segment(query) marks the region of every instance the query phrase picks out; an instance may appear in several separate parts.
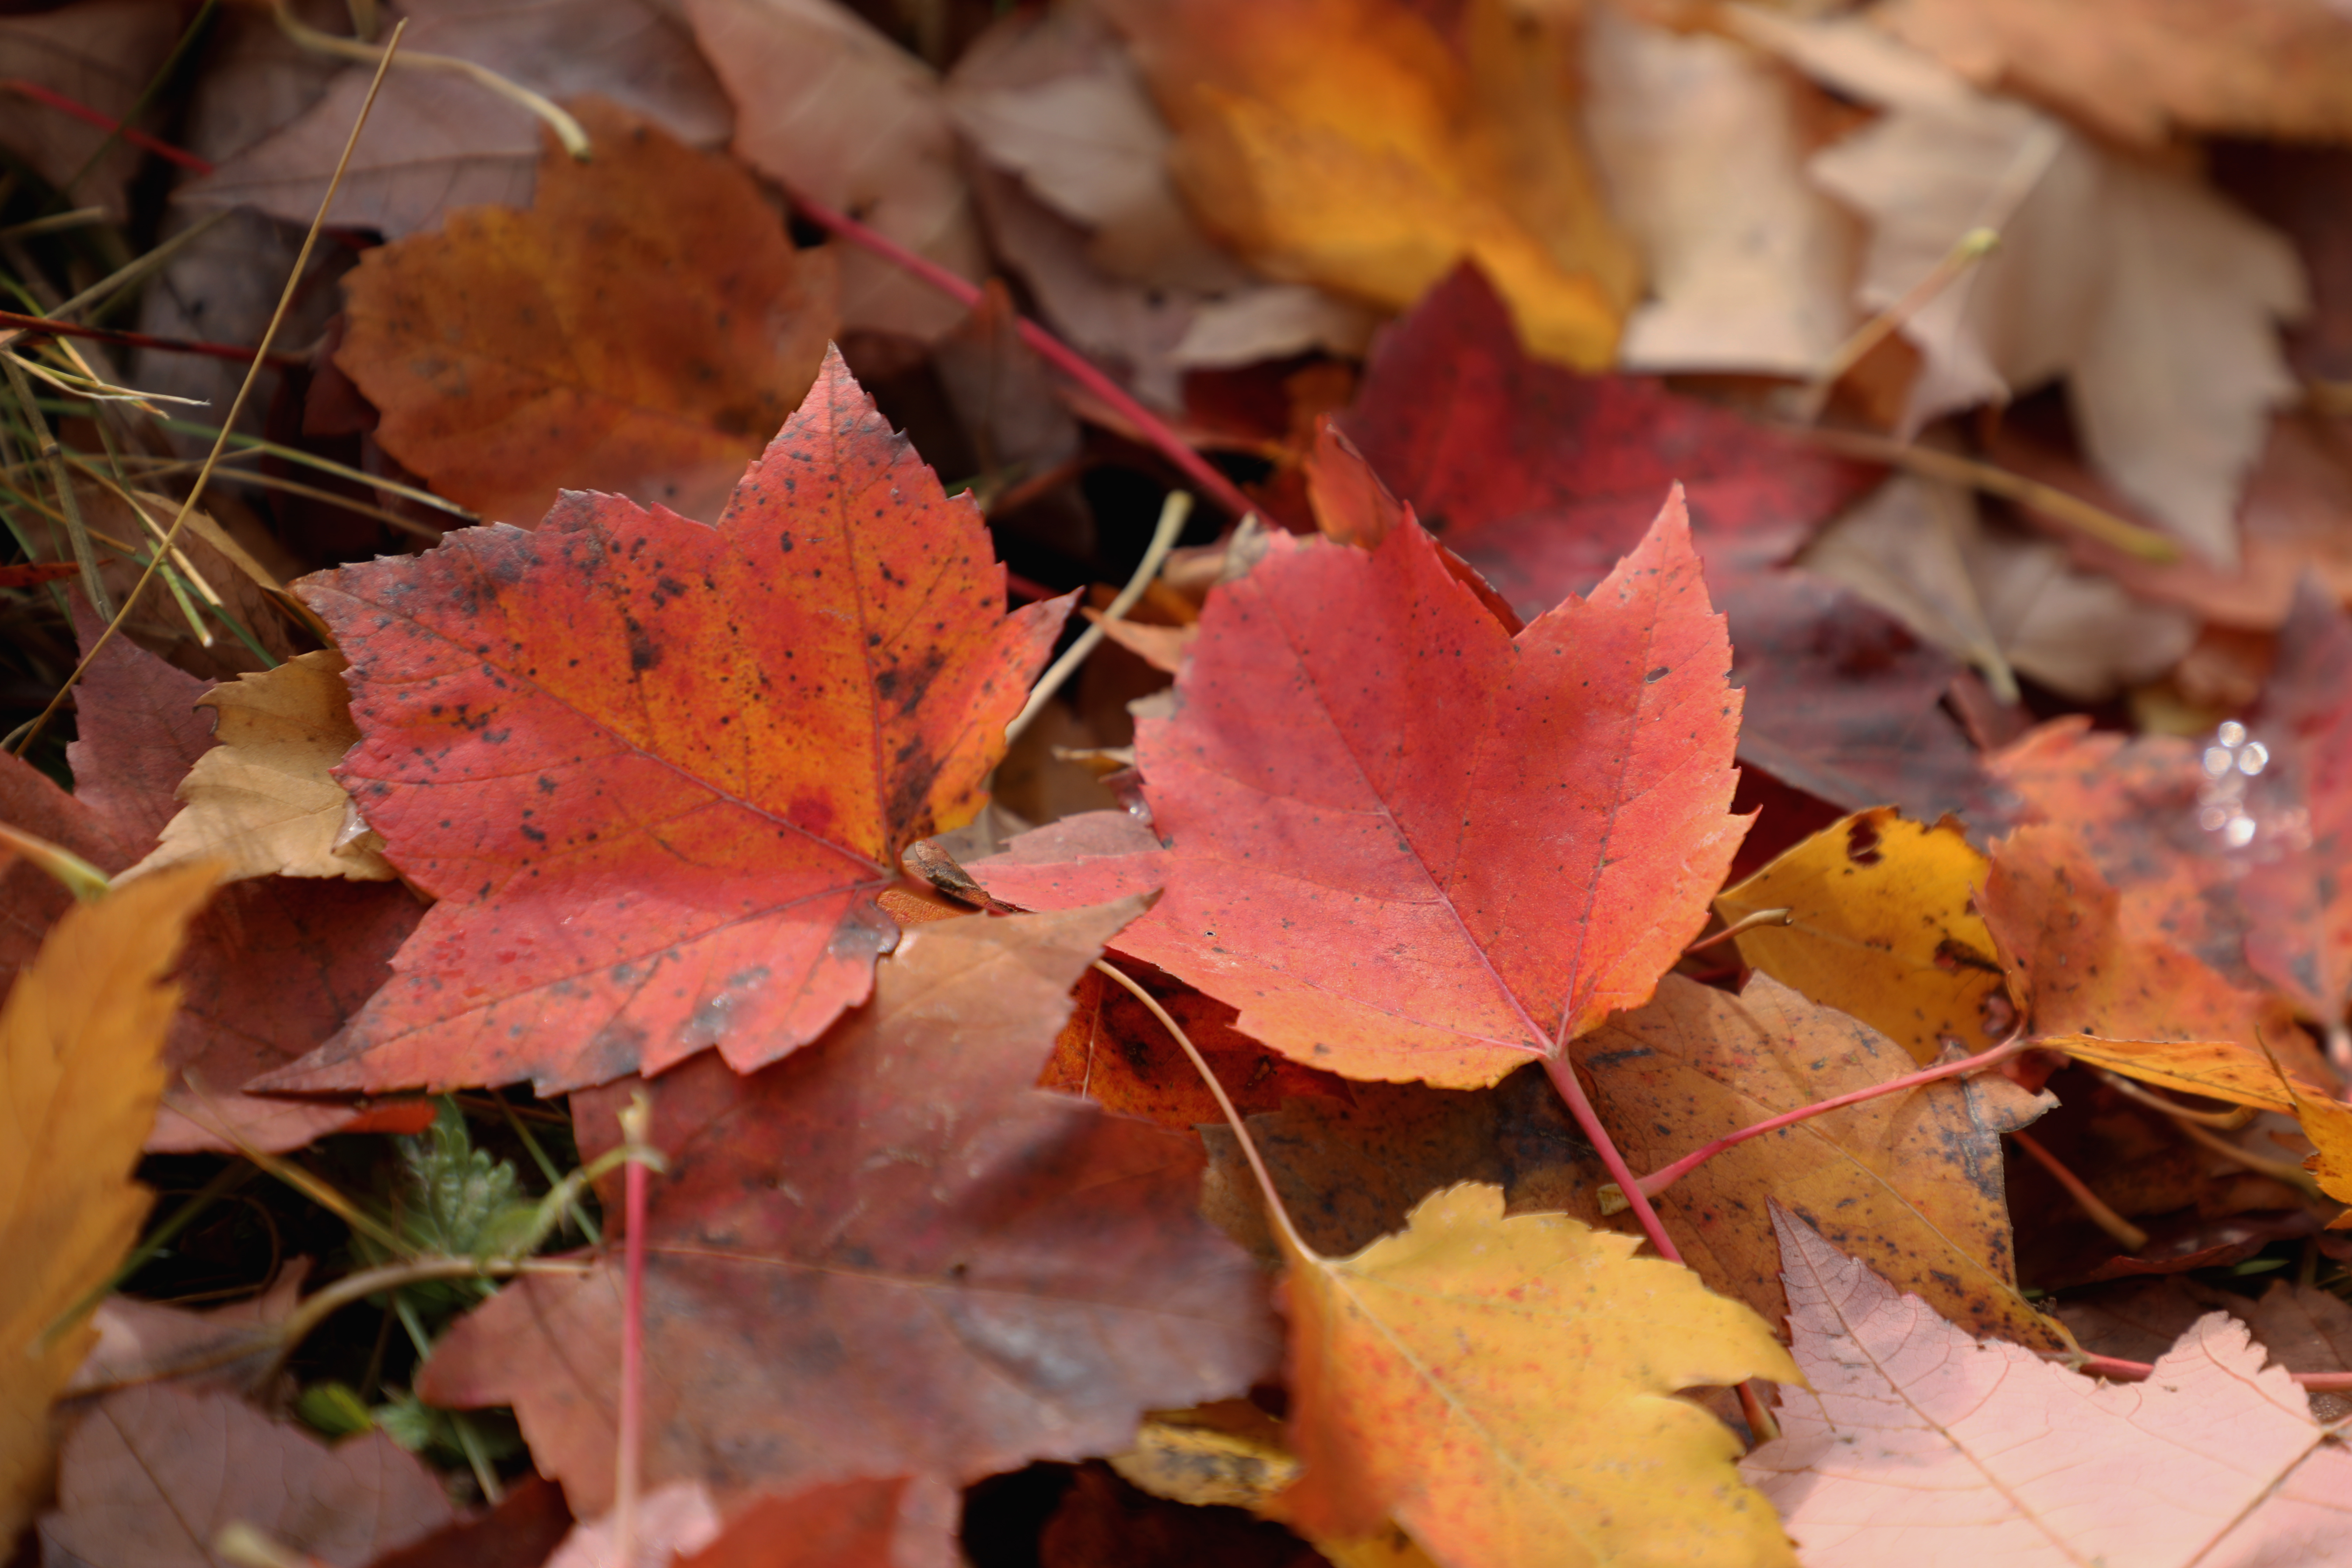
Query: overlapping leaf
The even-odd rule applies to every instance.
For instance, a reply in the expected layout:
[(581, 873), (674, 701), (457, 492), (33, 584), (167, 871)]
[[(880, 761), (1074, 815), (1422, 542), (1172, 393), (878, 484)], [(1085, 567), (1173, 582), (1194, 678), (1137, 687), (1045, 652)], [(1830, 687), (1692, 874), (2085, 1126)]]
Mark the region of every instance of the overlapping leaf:
[(662, 1069), (711, 1045), (746, 1071), (810, 1041), (870, 989), (872, 961), (896, 936), (872, 900), (906, 842), (966, 819), (1062, 615), (1061, 601), (1003, 615), (1003, 574), (970, 501), (950, 501), (834, 355), (802, 408), (749, 471), (716, 528), (608, 496), (572, 494), (536, 533), (502, 527), (457, 532), (430, 555), (341, 568), (305, 588), (352, 660), (353, 714), (364, 739), (338, 773), (404, 876), (440, 900), (395, 963), (395, 977), (331, 1045), (272, 1083), (308, 1088), (475, 1084), (529, 1077), (547, 1090)]
[(1986, 875), (1986, 861), (1951, 818), (1926, 826), (1883, 807), (1853, 815), (1811, 837), (1719, 897), (1716, 905), (1727, 924), (1780, 908), (1787, 919), (1754, 927), (1736, 938), (1742, 960), (1813, 1000), (1855, 1016), (1904, 1045), (1922, 1066), (1934, 1061), (1948, 1041), (1976, 1052), (1991, 1046), (2009, 1010), (1990, 934), (1970, 901)]
[(360, 736), (349, 717), (344, 658), (331, 649), (302, 655), (266, 673), (215, 688), (196, 701), (215, 713), (215, 748), (197, 756), (175, 792), (184, 805), (163, 828), (156, 850), (131, 870), (137, 874), (203, 858), (223, 861), (225, 880), (275, 875), (382, 880), (394, 874), (378, 854), (331, 772)]
[(1547, 357), (1595, 369), (1612, 361), (1621, 316), (1637, 290), (1633, 258), (1601, 205), (1562, 92), (1565, 39), (1492, 0), (1473, 0), (1444, 28), (1398, 0), (1189, 0), (1175, 5), (1110, 0), (1103, 7), (1128, 34), (1178, 138), (1171, 166), (1205, 224), (1271, 276), (1313, 282), (1397, 309), (1408, 305), (1466, 256), (1494, 277), (1531, 344)]
[(11, 1131), (0, 1143), (0, 1245), (14, 1260), (0, 1285), (0, 1540), (13, 1540), (47, 1490), (50, 1407), (98, 1336), (87, 1321), (66, 1321), (88, 1294), (105, 1285), (136, 1238), (151, 1194), (131, 1178), (163, 1090), (164, 1042), (178, 994), (166, 983), (188, 921), (212, 889), (210, 867), (178, 868), (69, 911), (43, 945), (37, 962), (18, 973), (0, 1011), (0, 1110)]
[[(191, 927), (182, 999), (166, 1047), (164, 1099), (150, 1142), (158, 1152), (230, 1147), (237, 1135), (268, 1150), (291, 1149), (355, 1121), (352, 1108), (241, 1092), (257, 1076), (292, 1061), (335, 1033), (385, 981), (391, 959), (424, 914), (415, 897), (397, 884), (260, 879), (225, 887)], [(20, 759), (0, 755), (0, 819), (57, 842), (108, 873), (119, 873), (150, 853), (173, 813), (173, 788), (207, 752), (206, 721), (196, 707), (205, 685), (118, 638), (101, 650), (81, 687), (80, 738), (68, 751), (79, 787), (69, 795)], [(68, 903), (64, 891), (29, 864), (0, 866), (0, 979), (20, 969)]]
[(141, 1385), (115, 1392), (79, 1418), (63, 1446), (57, 1507), (39, 1521), (46, 1560), (83, 1568), (208, 1568), (226, 1559), (215, 1549), (220, 1531), (240, 1522), (316, 1561), (359, 1563), (427, 1534), (452, 1520), (455, 1511), (433, 1471), (379, 1430), (331, 1447), (299, 1427), (273, 1422), (230, 1393)]
[(1633, 1256), (1640, 1242), (1551, 1214), (1504, 1218), (1499, 1190), (1472, 1183), (1433, 1195), (1417, 1208), (1405, 1230), (1342, 1259), (1290, 1256), (1292, 1435), (1306, 1474), (1283, 1500), (1285, 1514), (1315, 1540), (1367, 1538), (1391, 1516), (1447, 1568), (1570, 1568), (1640, 1560), (1670, 1536), (1679, 1562), (1728, 1567), (1790, 1562), (1778, 1518), (1731, 1473), (1739, 1445), (1726, 1427), (1674, 1392), (1759, 1376), (1793, 1380), (1796, 1372), (1759, 1316), (1704, 1289), (1679, 1265)]
[[(1776, 1242), (1756, 1194), (1769, 1193), (1892, 1279), (1973, 1330), (2045, 1348), (2063, 1348), (2064, 1337), (2019, 1292), (2000, 1137), (2036, 1118), (2048, 1105), (1996, 1076), (1972, 1084), (1949, 1079), (1810, 1119), (1719, 1152), (1657, 1196), (1661, 1215), (1691, 1267), (1710, 1288), (1749, 1304), (1769, 1321), (1785, 1317)], [(1811, 1002), (1765, 975), (1754, 978), (1738, 997), (1671, 976), (1649, 1005), (1613, 1020), (1577, 1045), (1576, 1057), (1607, 1126), (1634, 1170), (1654, 1170), (1744, 1126), (1911, 1072), (1914, 1061), (1895, 1042), (1852, 1018)]]
[[(1137, 904), (1100, 909), (1021, 919), (975, 918), (922, 924), (879, 966), (876, 998), (809, 1048), (746, 1079), (708, 1055), (651, 1083), (652, 1140), (671, 1160), (648, 1210), (646, 1319), (647, 1483), (698, 1479), (727, 1500), (861, 1476), (909, 1475), (950, 1487), (1040, 1458), (1076, 1458), (1125, 1447), (1143, 1410), (1239, 1394), (1276, 1359), (1274, 1331), (1257, 1270), (1197, 1215), (1198, 1142), (1032, 1087), (1069, 1005), (1067, 988)], [(584, 1278), (538, 1276), (510, 1287), (441, 1342), (423, 1378), (425, 1395), (441, 1405), (514, 1404), (536, 1458), (586, 1515), (610, 1506), (623, 1316), (616, 1257)], [(636, 1086), (624, 1083), (572, 1101), (583, 1156), (616, 1142), (615, 1113)]]
[(1874, 475), (1730, 413), (1671, 393), (1654, 378), (1579, 375), (1529, 359), (1492, 288), (1474, 268), (1463, 268), (1426, 298), (1375, 346), (1358, 400), (1338, 421), (1379, 474), (1447, 544), (1486, 574), (1522, 616), (1538, 615), (1568, 594), (1587, 592), (1639, 538), (1664, 487), (1683, 483), (1712, 594), (1730, 620), (1735, 672), (1747, 691), (1739, 754), (1788, 784), (1850, 810), (1894, 801), (1923, 821), (1974, 804), (1979, 789), (1970, 748), (1937, 704), (1958, 667), (1824, 579), (1779, 568), (1813, 529), (1869, 488)]
[(2144, 1384), (2102, 1384), (2000, 1342), (1980, 1343), (1838, 1252), (1801, 1222), (1778, 1213), (1795, 1352), (1811, 1387), (1785, 1394), (1780, 1415), (1783, 1435), (1743, 1461), (1742, 1473), (1782, 1510), (1806, 1568), (1876, 1568), (1894, 1561), (1927, 1565), (2133, 1563), (2155, 1567), (2330, 1561), (2352, 1547), (2352, 1459), (2312, 1415), (2308, 1398), (2280, 1367), (2267, 1367), (2242, 1326), (2216, 1313), (2189, 1331)]
[[(348, 331), (335, 361), (383, 414), (376, 439), (441, 493), (492, 521), (531, 526), (565, 489), (610, 490), (708, 521), (719, 512), (744, 466), (807, 393), (836, 323), (830, 256), (797, 252), (744, 171), (610, 106), (593, 102), (579, 107), (597, 155), (581, 164), (550, 143), (534, 205), (526, 212), (488, 205), (453, 213), (441, 231), (370, 250), (347, 285)], [(638, 289), (658, 293), (659, 311), (614, 310), (614, 300)]]
[(1140, 724), (1136, 751), (1163, 851), (1144, 849), (1107, 813), (1059, 823), (971, 870), (993, 894), (1025, 907), (1061, 907), (1166, 879), (1167, 895), (1117, 943), (1240, 1009), (1239, 1028), (1297, 1060), (1353, 1077), (1469, 1087), (1490, 1082), (1644, 999), (1699, 925), (1744, 826), (1727, 814), (1739, 699), (1723, 681), (1729, 656), (1676, 500), (1589, 600), (1568, 600), (1513, 636), (1448, 567), (1418, 525), (1398, 526), (1372, 551), (1275, 536), (1264, 562), (1212, 598), (1171, 718)]

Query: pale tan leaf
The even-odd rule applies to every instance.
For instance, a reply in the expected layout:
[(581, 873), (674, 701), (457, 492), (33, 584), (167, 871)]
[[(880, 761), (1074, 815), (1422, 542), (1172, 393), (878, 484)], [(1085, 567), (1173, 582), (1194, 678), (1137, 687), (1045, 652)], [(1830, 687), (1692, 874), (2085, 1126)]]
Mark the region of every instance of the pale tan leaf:
[(357, 823), (352, 802), (330, 773), (358, 738), (342, 675), (348, 661), (335, 649), (301, 655), (274, 669), (212, 689), (197, 703), (215, 711), (215, 747), (201, 756), (176, 792), (184, 806), (166, 826), (156, 850), (121, 875), (126, 879), (200, 858), (222, 861), (224, 881), (274, 875), (383, 881), (395, 874), (378, 852), (381, 841)]
[[(839, 212), (846, 213), (916, 253), (969, 279), (982, 276), (984, 261), (937, 74), (850, 11), (827, 0), (683, 0), (697, 40), (737, 106), (736, 154), (761, 173)], [(963, 306), (892, 262), (855, 246), (844, 246), (840, 262), (843, 324), (936, 339), (961, 320)]]
[[(726, 99), (684, 30), (656, 0), (410, 0), (400, 8), (411, 20), (402, 48), (467, 58), (559, 101), (593, 94), (632, 110), (697, 147), (724, 142), (731, 127)], [(438, 72), (394, 69), (383, 85), (337, 195), (334, 221), (397, 237), (436, 227), (448, 210), (474, 205), (529, 205), (534, 193), (543, 131), (535, 116), (472, 82)], [(307, 226), (316, 212), (374, 73), (355, 65), (338, 73), (313, 104), (176, 194), (179, 201), (252, 207), (287, 222)]]
[(1744, 7), (1737, 25), (1829, 85), (1884, 111), (1879, 119), (1812, 159), (1813, 177), (1871, 225), (1858, 302), (1872, 311), (1892, 305), (1929, 275), (1966, 234), (1981, 226), (2000, 232), (2000, 247), (1910, 316), (1902, 331), (1925, 357), (1903, 421), (1907, 431), (1945, 412), (2011, 397), (2063, 377), (2085, 447), (2098, 468), (2160, 523), (2220, 565), (2236, 563), (2234, 512), (2241, 484), (2263, 447), (2271, 408), (2294, 391), (2275, 340), (2276, 324), (2305, 310), (2308, 291), (2300, 265), (2283, 236), (2244, 216), (2176, 168), (2105, 148), (2031, 106), (1982, 94), (1940, 65), (1860, 21), (1796, 24)]
[(2013, 90), (2067, 112), (2103, 135), (2159, 147), (2177, 131), (2286, 140), (2352, 138), (2352, 12), (2330, 0), (1890, 0), (1875, 8), (1873, 19), (1985, 88)]
[(1909, 626), (1918, 636), (1983, 669), (1998, 692), (2014, 669), (2081, 703), (2097, 703), (2169, 669), (2194, 642), (2200, 622), (2187, 610), (2137, 600), (2109, 576), (2074, 570), (2063, 545), (2048, 538), (1987, 523), (1969, 491), (1949, 482), (1899, 473), (1815, 538), (1800, 558), (1801, 564), (1849, 587)]
[[(984, 163), (1010, 176), (1061, 223), (1026, 223), (983, 195), (983, 207), (1001, 250), (1028, 279), (1046, 314), (1085, 342), (1103, 338), (1101, 296), (1124, 297), (1109, 347), (1156, 400), (1174, 405), (1173, 386), (1181, 370), (1249, 363), (1316, 349), (1360, 354), (1367, 343), (1374, 317), (1364, 307), (1304, 283), (1272, 283), (1243, 265), (1202, 233), (1167, 171), (1174, 139), (1118, 39), (1093, 11), (1075, 5), (1005, 16), (959, 61), (946, 86), (948, 110)], [(1049, 245), (1066, 253), (1048, 258), (1034, 253)]]
[(1587, 123), (1596, 166), (1612, 196), (1612, 208), (1642, 254), (1652, 297), (1629, 316), (1618, 358), (1622, 369), (1651, 372), (1717, 371), (1805, 377), (1820, 368), (1854, 324), (1848, 295), (1859, 236), (1852, 219), (1806, 180), (1793, 101), (1807, 88), (1770, 59), (1731, 39), (1670, 32), (1601, 5), (1591, 8), (1586, 41)]

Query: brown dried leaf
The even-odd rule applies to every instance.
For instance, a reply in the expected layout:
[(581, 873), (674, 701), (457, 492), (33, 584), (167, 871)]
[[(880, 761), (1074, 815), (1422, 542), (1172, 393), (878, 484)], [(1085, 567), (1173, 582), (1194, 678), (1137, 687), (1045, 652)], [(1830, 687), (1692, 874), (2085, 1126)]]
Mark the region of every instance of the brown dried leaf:
[[(1968, 1082), (1945, 1080), (1804, 1121), (1719, 1152), (1658, 1196), (1662, 1215), (1690, 1264), (1711, 1288), (1748, 1302), (1770, 1321), (1785, 1317), (1778, 1246), (1759, 1199), (1769, 1193), (1959, 1321), (2038, 1348), (2063, 1348), (2064, 1333), (2018, 1292), (2000, 1139), (2048, 1108), (2001, 1079)], [(1616, 1017), (1573, 1047), (1612, 1136), (1634, 1170), (1654, 1170), (1738, 1128), (1915, 1070), (1908, 1052), (1875, 1031), (1759, 974), (1738, 997), (1672, 975), (1649, 1006)]]

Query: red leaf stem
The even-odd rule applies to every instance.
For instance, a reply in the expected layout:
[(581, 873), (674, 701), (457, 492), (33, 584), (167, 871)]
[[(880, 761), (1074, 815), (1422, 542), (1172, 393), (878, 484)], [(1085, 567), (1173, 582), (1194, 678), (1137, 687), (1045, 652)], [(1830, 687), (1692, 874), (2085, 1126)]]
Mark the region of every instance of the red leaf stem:
[(1628, 1201), (1635, 1203), (1637, 1214), (1644, 1205), (1636, 1200), (1656, 1196), (1685, 1174), (1717, 1154), (1747, 1141), (1836, 1110), (1949, 1078), (1994, 1067), (2028, 1049), (2031, 1042), (2014, 1037), (1982, 1053), (1902, 1076), (1873, 1087), (1802, 1107), (1738, 1130), (1645, 1176), (1623, 1189)]
[[(1019, 334), (1031, 348), (1128, 420), (1211, 500), (1237, 519), (1259, 510), (1243, 492), (1190, 447), (1170, 426), (1082, 355), (1025, 316), (1015, 316)], [(795, 208), (813, 222), (888, 259), (971, 308), (982, 300), (980, 288), (943, 267), (916, 254), (853, 218), (793, 192), (789, 195)]]
[(199, 174), (211, 174), (215, 167), (210, 161), (159, 140), (108, 116), (99, 110), (45, 86), (21, 79), (0, 79), (0, 90), (7, 90), (121, 137), (126, 142)]
[[(121, 345), (194, 354), (242, 363), (250, 363), (257, 356), (252, 348), (57, 321), (43, 317), (0, 310), (0, 328), (18, 329), (29, 335), (73, 337)], [(281, 368), (299, 367), (306, 363), (302, 356), (273, 352), (261, 356), (264, 363)]]

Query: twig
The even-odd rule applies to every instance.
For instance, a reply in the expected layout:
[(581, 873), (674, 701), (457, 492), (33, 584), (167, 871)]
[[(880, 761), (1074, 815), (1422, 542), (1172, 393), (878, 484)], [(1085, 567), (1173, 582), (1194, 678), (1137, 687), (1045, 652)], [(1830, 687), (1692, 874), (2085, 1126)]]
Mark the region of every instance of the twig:
[(1707, 1160), (1740, 1143), (1825, 1113), (1963, 1074), (1988, 1069), (2025, 1052), (2032, 1043), (2020, 1036), (2015, 1036), (1982, 1053), (1907, 1074), (1872, 1087), (1815, 1103), (1764, 1120), (1725, 1135), (1625, 1187), (1624, 1194), (1629, 1201), (1656, 1195)]
[(2259, 1107), (2241, 1104), (2225, 1112), (2192, 1110), (2179, 1105), (2116, 1072), (2100, 1068), (2095, 1075), (2110, 1088), (2127, 1098), (2173, 1118), (2225, 1131), (2234, 1131), (2245, 1126), (2261, 1113)]
[(1004, 738), (1008, 746), (1032, 723), (1046, 703), (1107, 636), (1108, 624), (1119, 619), (1142, 598), (1175, 543), (1192, 510), (1191, 494), (1178, 489), (1167, 495), (1150, 543), (1133, 574), (1097, 622), (1088, 627), (1037, 681), (1022, 710), (1007, 726)]
[(9, 91), (108, 132), (128, 142), (199, 174), (211, 174), (215, 166), (208, 161), (151, 136), (100, 111), (43, 85), (21, 79), (0, 79), (0, 90)]
[(16, 329), (27, 336), (73, 337), (124, 346), (186, 353), (237, 363), (251, 363), (257, 357), (276, 368), (296, 368), (308, 363), (300, 356), (283, 353), (258, 355), (255, 350), (232, 345), (83, 325), (23, 313), (0, 310), (0, 328)]
[(2028, 1133), (2019, 1130), (2010, 1134), (2014, 1143), (2045, 1169), (2062, 1186), (2084, 1214), (2116, 1242), (2126, 1255), (2141, 1252), (2149, 1243), (2147, 1233), (2124, 1217), (2101, 1199), (2085, 1183)]
[[(399, 61), (404, 68), (427, 70), (462, 77), (534, 115), (552, 130), (569, 155), (578, 162), (588, 162), (592, 149), (584, 130), (573, 117), (544, 96), (469, 59), (414, 50)], [(360, 63), (378, 65), (380, 80), (382, 68), (390, 63), (401, 31), (395, 26), (391, 42), (382, 47), (334, 36), (311, 27), (294, 16), (287, 0), (273, 0), (273, 11), (280, 30), (299, 47)]]
[(1999, 231), (1981, 226), (1969, 230), (1938, 262), (1905, 294), (1872, 317), (1840, 344), (1814, 374), (1804, 394), (1800, 416), (1807, 423), (1816, 422), (1836, 383), (1874, 350), (1969, 268), (1999, 247)]
[(647, 1172), (646, 1160), (635, 1156), (647, 1150), (651, 1114), (650, 1101), (641, 1089), (619, 1115), (628, 1158), (625, 1180), (625, 1306), (622, 1380), (614, 1531), (614, 1560), (618, 1568), (635, 1568), (635, 1532), (643, 1438), (643, 1350), (645, 1239)]
[[(2102, 1376), (2120, 1381), (2143, 1381), (2153, 1373), (2153, 1364), (2112, 1357), (2046, 1351), (2038, 1352), (2043, 1359), (2053, 1361), (2090, 1375)], [(2288, 1374), (2307, 1392), (2352, 1393), (2352, 1372), (2331, 1373), (2292, 1373)]]
[[(1208, 498), (1238, 520), (1258, 510), (1228, 479), (1185, 443), (1167, 424), (1084, 357), (1025, 316), (1015, 316), (1017, 331), (1030, 347), (1129, 421)], [(794, 207), (811, 221), (887, 258), (971, 308), (980, 305), (982, 289), (952, 271), (909, 250), (875, 230), (795, 191), (787, 192)]]
[(1134, 995), (1162, 1025), (1183, 1051), (1212, 1094), (1234, 1133), (1268, 1207), (1269, 1215), (1279, 1232), (1299, 1256), (1316, 1264), (1327, 1261), (1307, 1244), (1295, 1226), (1251, 1133), (1208, 1063), (1176, 1020), (1148, 990), (1116, 967), (1097, 959), (1091, 967)]
[(350, 1275), (304, 1300), (278, 1327), (277, 1344), (268, 1371), (273, 1374), (299, 1342), (335, 1312), (369, 1296), (406, 1285), (441, 1279), (536, 1274), (582, 1275), (591, 1270), (587, 1263), (562, 1259), (427, 1257), (413, 1258)]
[(262, 362), (285, 319), (364, 126), (375, 102), (406, 24), (404, 20), (395, 29), (378, 63), (376, 72), (327, 189), (247, 371), (224, 419), (214, 445), (164, 538), (122, 605), (16, 746), (16, 754), (23, 755), (96, 658), (126, 620), (194, 510), (259, 376)]
[(2055, 487), (1977, 459), (1864, 432), (1788, 425), (1780, 427), (1844, 456), (1888, 465), (1997, 495), (2144, 561), (2162, 564), (2180, 559), (2179, 545), (2170, 538), (2134, 523)]
[(1787, 907), (1755, 910), (1722, 930), (1691, 943), (1683, 951), (1685, 956), (1728, 940), (1734, 939), (1748, 931), (1766, 925), (1786, 926), (1793, 923), (1793, 911)]

